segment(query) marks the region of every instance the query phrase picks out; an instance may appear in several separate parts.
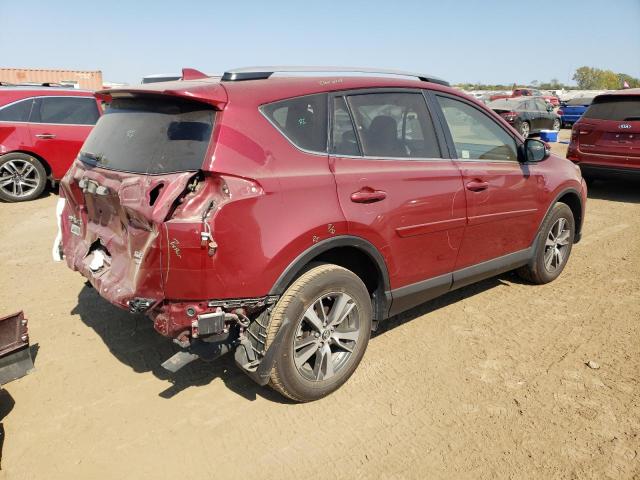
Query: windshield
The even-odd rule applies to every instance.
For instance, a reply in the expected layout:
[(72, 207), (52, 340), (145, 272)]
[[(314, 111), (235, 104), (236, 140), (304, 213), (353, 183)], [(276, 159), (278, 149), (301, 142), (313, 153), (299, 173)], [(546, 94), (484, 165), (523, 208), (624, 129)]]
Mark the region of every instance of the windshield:
[(215, 113), (212, 107), (204, 104), (173, 98), (156, 98), (120, 98), (114, 99), (87, 139), (80, 153), (80, 160), (88, 164), (108, 169), (137, 173), (158, 174), (201, 169), (211, 137)]
[(603, 97), (597, 97), (591, 105), (586, 111), (583, 116), (584, 118), (619, 121), (636, 121), (640, 120), (640, 96), (625, 95), (615, 96), (608, 95)]

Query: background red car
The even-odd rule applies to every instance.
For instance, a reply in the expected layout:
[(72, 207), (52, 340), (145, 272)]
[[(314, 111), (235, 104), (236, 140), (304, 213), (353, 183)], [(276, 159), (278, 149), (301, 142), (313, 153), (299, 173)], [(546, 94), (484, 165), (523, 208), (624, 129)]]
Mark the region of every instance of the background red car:
[(640, 178), (640, 88), (610, 92), (597, 96), (583, 115), (573, 126), (570, 144), (567, 153), (567, 158), (579, 165), (585, 178), (589, 180), (597, 178)]
[(547, 102), (554, 106), (559, 106), (560, 103), (558, 98), (553, 95), (543, 95), (539, 90), (527, 88), (521, 89), (514, 89), (511, 95), (499, 94), (490, 96), (490, 101), (494, 101), (500, 99), (508, 98), (529, 97), (541, 97)]
[(77, 155), (83, 143), (101, 114), (101, 108), (92, 91), (51, 87), (35, 87), (1, 86), (0, 91), (0, 199), (11, 202), (31, 200), (39, 196), (45, 188), (47, 179), (60, 180)]

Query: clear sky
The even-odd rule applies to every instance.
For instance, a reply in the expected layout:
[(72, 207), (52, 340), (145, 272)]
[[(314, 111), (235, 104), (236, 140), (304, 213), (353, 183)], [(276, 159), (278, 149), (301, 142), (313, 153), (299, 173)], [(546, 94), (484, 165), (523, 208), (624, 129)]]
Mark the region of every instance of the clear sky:
[(104, 81), (137, 83), (146, 74), (177, 72), (186, 65), (213, 74), (238, 66), (271, 65), (343, 65), (393, 68), (429, 73), (454, 82), (525, 83), (555, 79), (568, 83), (576, 67), (585, 65), (608, 69), (640, 77), (640, 0), (594, 0), (518, 1), (496, 0), (420, 1), (406, 0), (364, 1), (302, 0), (296, 1), (206, 0), (105, 0), (98, 2), (91, 0), (0, 0), (0, 66), (9, 67), (102, 70)]

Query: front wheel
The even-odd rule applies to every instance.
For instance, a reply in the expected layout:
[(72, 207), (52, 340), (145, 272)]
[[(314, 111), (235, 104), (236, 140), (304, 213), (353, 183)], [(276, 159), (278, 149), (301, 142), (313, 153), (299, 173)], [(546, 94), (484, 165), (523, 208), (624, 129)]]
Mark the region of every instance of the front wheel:
[(535, 247), (534, 257), (530, 263), (517, 271), (522, 278), (536, 284), (543, 284), (548, 283), (556, 279), (564, 269), (570, 255), (575, 235), (575, 222), (572, 210), (565, 204), (560, 202), (554, 205), (542, 225)]
[(10, 153), (0, 157), (0, 199), (9, 202), (16, 202), (32, 200), (38, 197), (43, 191), (46, 185), (46, 171), (39, 160), (26, 154), (18, 153)]
[(271, 374), (270, 384), (275, 390), (294, 401), (305, 402), (319, 399), (333, 392), (347, 381), (362, 359), (370, 337), (372, 313), (371, 299), (365, 286), (358, 276), (346, 269), (336, 265), (324, 264), (311, 269), (299, 277), (287, 290), (276, 305), (270, 316), (264, 332), (266, 349), (273, 341), (285, 319), (290, 320), (285, 326), (284, 338)]

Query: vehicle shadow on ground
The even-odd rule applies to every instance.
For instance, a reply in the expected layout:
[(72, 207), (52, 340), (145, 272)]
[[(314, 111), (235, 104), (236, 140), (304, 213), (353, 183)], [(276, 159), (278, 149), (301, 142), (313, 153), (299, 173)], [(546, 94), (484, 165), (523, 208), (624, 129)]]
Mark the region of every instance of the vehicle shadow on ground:
[(211, 362), (196, 360), (175, 373), (171, 373), (162, 368), (160, 364), (180, 350), (171, 340), (162, 336), (155, 331), (151, 320), (143, 315), (134, 315), (112, 305), (98, 295), (92, 287), (85, 285), (79, 293), (77, 306), (70, 313), (79, 315), (82, 321), (99, 335), (112, 354), (120, 361), (131, 368), (137, 373), (145, 373), (150, 372), (159, 379), (167, 381), (169, 386), (158, 395), (164, 398), (171, 398), (187, 388), (207, 385), (217, 378), (221, 379), (229, 389), (248, 400), (254, 400), (259, 396), (275, 402), (288, 403), (286, 399), (270, 389), (261, 387), (256, 384), (237, 368), (231, 353)]
[(597, 199), (627, 203), (640, 203), (640, 181), (624, 180), (610, 180), (595, 180), (588, 188), (588, 199)]
[(2, 470), (2, 456), (3, 448), (5, 440), (5, 434), (4, 427), (2, 421), (13, 409), (15, 404), (14, 400), (7, 390), (0, 388), (0, 470)]
[[(289, 403), (286, 399), (268, 388), (258, 386), (238, 369), (231, 353), (211, 362), (196, 360), (173, 374), (163, 369), (160, 365), (180, 349), (169, 340), (156, 332), (150, 319), (142, 315), (134, 315), (112, 305), (98, 295), (92, 287), (85, 285), (78, 295), (78, 303), (71, 313), (79, 315), (82, 321), (99, 335), (112, 354), (120, 361), (138, 373), (150, 372), (159, 379), (167, 381), (170, 385), (158, 395), (164, 398), (171, 398), (187, 388), (207, 385), (217, 378), (221, 379), (229, 389), (248, 400), (254, 400), (259, 396), (274, 402)], [(498, 286), (522, 282), (515, 273), (507, 273), (460, 289), (409, 310), (382, 323), (373, 338), (405, 323), (451, 304)]]

